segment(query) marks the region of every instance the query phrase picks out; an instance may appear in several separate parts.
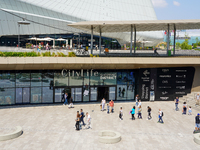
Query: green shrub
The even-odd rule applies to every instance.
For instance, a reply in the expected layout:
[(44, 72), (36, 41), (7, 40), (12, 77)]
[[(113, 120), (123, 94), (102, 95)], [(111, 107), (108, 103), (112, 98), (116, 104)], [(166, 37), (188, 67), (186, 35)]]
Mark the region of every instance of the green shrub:
[(76, 54), (73, 52), (68, 52), (68, 57), (76, 57)]
[(93, 54), (90, 54), (90, 57), (93, 57)]

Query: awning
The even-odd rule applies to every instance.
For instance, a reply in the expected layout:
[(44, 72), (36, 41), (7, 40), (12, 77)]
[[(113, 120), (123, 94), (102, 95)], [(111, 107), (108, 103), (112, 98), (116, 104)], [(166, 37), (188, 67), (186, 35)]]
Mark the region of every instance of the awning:
[(68, 26), (73, 27), (78, 29), (83, 30), (90, 32), (91, 32), (91, 27), (93, 27), (93, 31), (99, 33), (100, 33), (100, 29), (102, 33), (105, 32), (130, 32), (131, 30), (131, 26), (135, 27), (137, 31), (154, 31), (167, 30), (168, 28), (168, 24), (170, 30), (174, 30), (174, 25), (175, 25), (177, 30), (194, 29), (200, 29), (200, 19), (196, 19), (194, 20), (146, 20), (122, 21), (89, 21), (79, 22), (71, 24), (68, 24)]

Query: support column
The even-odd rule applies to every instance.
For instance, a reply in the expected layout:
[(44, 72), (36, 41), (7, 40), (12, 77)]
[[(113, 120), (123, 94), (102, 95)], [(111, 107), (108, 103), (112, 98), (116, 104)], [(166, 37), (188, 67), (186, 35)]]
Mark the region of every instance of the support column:
[(168, 56), (169, 44), (169, 23), (168, 25), (167, 38), (167, 54)]
[(100, 29), (98, 30), (100, 30), (99, 43), (99, 54), (101, 54), (101, 27), (99, 27)]
[(20, 24), (18, 22), (18, 51), (20, 48)]
[(134, 24), (134, 55), (136, 52), (136, 26)]
[(73, 42), (71, 38), (70, 40), (70, 50), (72, 47), (72, 43), (73, 45), (72, 41)]
[(91, 54), (93, 54), (93, 26), (91, 26)]
[(66, 49), (68, 46), (68, 38), (66, 41)]
[(133, 26), (131, 24), (131, 37), (130, 41), (131, 39), (130, 44), (130, 53), (132, 56), (132, 47), (133, 35)]
[(55, 48), (55, 39), (53, 39), (53, 48)]
[(174, 23), (174, 44), (173, 51), (174, 49), (173, 54), (173, 56), (175, 56), (175, 52), (176, 44), (176, 25)]

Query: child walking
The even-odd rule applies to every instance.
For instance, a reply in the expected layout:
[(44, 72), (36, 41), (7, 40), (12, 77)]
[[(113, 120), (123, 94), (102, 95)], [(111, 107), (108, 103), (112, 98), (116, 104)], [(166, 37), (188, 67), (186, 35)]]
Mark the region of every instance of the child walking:
[(138, 108), (138, 118), (141, 119), (142, 119), (142, 111), (141, 104)]
[(189, 106), (188, 115), (192, 115), (192, 111), (191, 106)]
[(122, 119), (123, 114), (122, 107), (120, 107), (119, 116), (120, 120), (123, 120), (123, 117)]
[(109, 104), (107, 104), (107, 112), (109, 115)]

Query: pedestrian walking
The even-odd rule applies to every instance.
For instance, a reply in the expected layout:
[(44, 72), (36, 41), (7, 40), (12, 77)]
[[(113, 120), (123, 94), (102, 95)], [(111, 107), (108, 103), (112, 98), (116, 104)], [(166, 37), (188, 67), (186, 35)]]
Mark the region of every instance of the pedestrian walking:
[(178, 111), (179, 110), (178, 106), (179, 102), (179, 98), (177, 97), (176, 96), (175, 103), (175, 110)]
[(121, 96), (121, 87), (119, 87), (119, 91), (118, 92), (120, 98)]
[(135, 112), (135, 107), (134, 105), (131, 111), (132, 119), (133, 120), (135, 120), (135, 116), (134, 118)]
[(82, 121), (82, 125), (85, 126), (84, 119), (85, 116), (82, 108), (80, 111), (81, 112), (80, 117), (80, 125)]
[(72, 96), (69, 100), (69, 103), (68, 108), (74, 108), (73, 105), (73, 98)]
[(86, 119), (87, 123), (86, 124), (86, 128), (84, 129), (88, 129), (91, 128), (92, 130), (91, 121), (91, 117), (87, 111), (86, 113)]
[(69, 104), (68, 103), (68, 93), (65, 93), (65, 101), (63, 105)]
[(107, 104), (107, 112), (109, 115), (109, 104)]
[(164, 123), (162, 118), (164, 115), (164, 114), (160, 108), (159, 110), (158, 115), (159, 121), (158, 119), (158, 123)]
[(148, 115), (148, 119), (147, 117), (148, 120), (152, 119), (151, 114), (151, 107), (148, 106), (147, 109)]
[(196, 105), (199, 105), (200, 101), (200, 95), (198, 94), (197, 93), (196, 100)]
[(142, 105), (141, 100), (139, 100), (138, 107)]
[(135, 97), (136, 102), (136, 106), (138, 106), (138, 103), (139, 95), (136, 95), (136, 99)]
[(191, 106), (189, 106), (188, 115), (192, 115), (192, 110)]
[(114, 112), (114, 101), (112, 100), (109, 102), (111, 114), (112, 113)]
[(195, 118), (195, 131), (196, 131), (200, 130), (200, 115), (199, 112)]
[(185, 101), (183, 104), (182, 114), (186, 115), (187, 111), (187, 105)]
[(79, 111), (77, 111), (76, 121), (75, 119), (76, 123), (76, 124), (75, 127), (76, 125), (76, 130), (79, 131), (80, 130), (79, 127), (80, 118)]
[(141, 104), (138, 108), (138, 118), (141, 119), (142, 119), (142, 111)]
[(102, 103), (102, 111), (104, 111), (104, 109), (106, 102), (105, 98), (103, 98), (102, 101), (101, 105)]
[(123, 112), (122, 107), (120, 107), (119, 116), (120, 120), (123, 120), (122, 115), (123, 117)]

